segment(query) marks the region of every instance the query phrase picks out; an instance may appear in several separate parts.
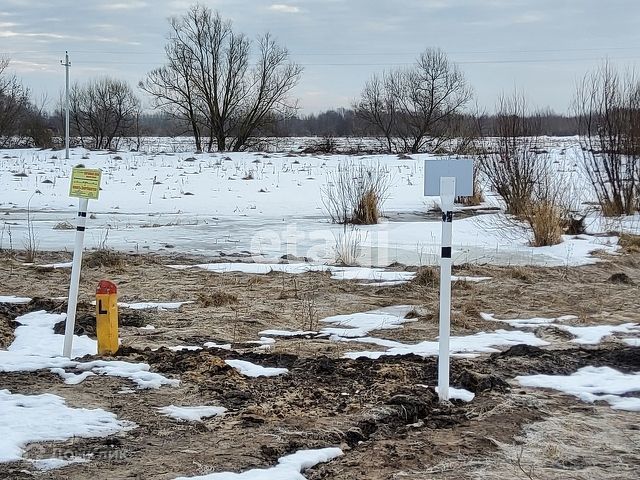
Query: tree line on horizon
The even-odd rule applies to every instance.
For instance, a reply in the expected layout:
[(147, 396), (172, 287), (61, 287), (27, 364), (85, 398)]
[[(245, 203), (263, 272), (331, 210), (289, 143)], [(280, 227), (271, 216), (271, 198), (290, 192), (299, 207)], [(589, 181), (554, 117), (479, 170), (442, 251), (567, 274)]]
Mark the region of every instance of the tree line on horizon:
[[(288, 50), (267, 33), (254, 41), (238, 31), (216, 11), (202, 5), (194, 5), (184, 15), (170, 18), (165, 64), (149, 72), (137, 87), (151, 98), (153, 110), (145, 113), (135, 88), (121, 80), (104, 76), (73, 84), (70, 91), (70, 118), (72, 143), (93, 149), (118, 149), (119, 138), (153, 136), (191, 136), (197, 151), (237, 151), (255, 148), (263, 137), (312, 136), (325, 137), (377, 137), (384, 150), (397, 153), (434, 152), (455, 144), (461, 149), (467, 142), (451, 141), (499, 135), (502, 122), (510, 115), (519, 114), (536, 127), (535, 135), (564, 136), (584, 133), (579, 101), (586, 102), (586, 96), (577, 97), (573, 115), (561, 115), (548, 110), (541, 111), (527, 107), (517, 112), (503, 111), (506, 95), (497, 100), (496, 112), (489, 114), (481, 112), (473, 106), (474, 93), (463, 72), (440, 49), (426, 49), (411, 67), (381, 72), (366, 82), (359, 97), (347, 108), (339, 108), (301, 116), (291, 94), (304, 70), (290, 59)], [(16, 76), (7, 74), (8, 58), (0, 61), (0, 147), (29, 144), (39, 147), (54, 147), (64, 133), (62, 98), (52, 113), (38, 106)], [(591, 102), (591, 108), (600, 108), (597, 102)]]

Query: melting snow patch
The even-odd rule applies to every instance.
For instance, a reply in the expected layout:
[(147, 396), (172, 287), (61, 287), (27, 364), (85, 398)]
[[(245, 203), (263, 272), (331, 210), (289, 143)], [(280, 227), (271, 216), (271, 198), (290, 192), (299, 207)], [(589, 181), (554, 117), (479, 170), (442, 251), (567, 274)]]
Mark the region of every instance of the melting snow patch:
[(243, 375), (250, 377), (259, 377), (263, 376), (267, 377), (276, 376), (288, 373), (288, 369), (284, 368), (264, 367), (252, 363), (247, 361), (239, 360), (226, 360), (225, 363), (237, 370)]
[(493, 278), (491, 277), (486, 277), (464, 276), (458, 276), (452, 275), (451, 277), (451, 281), (454, 282), (458, 281), (465, 282), (474, 282), (474, 283), (491, 280)]
[(137, 384), (139, 389), (155, 389), (159, 388), (163, 385), (176, 386), (180, 383), (175, 379), (169, 379), (157, 373), (150, 372), (150, 365), (143, 363), (133, 363), (122, 361), (108, 361), (99, 360), (85, 363), (78, 363), (75, 367), (81, 370), (90, 371), (100, 374), (111, 376), (126, 378)]
[(26, 304), (30, 302), (31, 298), (24, 297), (8, 296), (1, 296), (0, 294), (0, 303), (17, 304)]
[(195, 351), (202, 350), (202, 347), (196, 346), (188, 346), (182, 345), (180, 346), (174, 346), (168, 347), (168, 349), (175, 352), (182, 351)]
[(194, 303), (190, 301), (185, 301), (183, 302), (151, 302), (129, 303), (118, 303), (118, 306), (131, 309), (138, 310), (158, 309), (159, 310), (172, 310), (179, 309), (182, 305), (187, 304)]
[(640, 398), (634, 397), (621, 397), (622, 394), (640, 391), (640, 373), (630, 374), (625, 374), (608, 367), (599, 367), (587, 366), (568, 376), (541, 375), (519, 376), (514, 379), (524, 386), (554, 389), (575, 396), (584, 402), (607, 401), (613, 409), (633, 411), (640, 411)]
[(306, 450), (301, 450), (293, 454), (285, 456), (280, 458), (278, 464), (274, 467), (267, 469), (253, 469), (242, 473), (222, 472), (194, 477), (180, 477), (174, 480), (303, 480), (306, 478), (300, 473), (320, 463), (327, 462), (342, 455), (342, 450), (338, 448), (324, 448), (326, 449)]
[(7, 390), (0, 390), (0, 462), (16, 461), (21, 459), (25, 447), (28, 443), (50, 441), (60, 441), (75, 437), (81, 437), (86, 438), (107, 436), (123, 430), (127, 430), (137, 427), (134, 423), (120, 420), (112, 413), (99, 409), (69, 408), (63, 398), (52, 394), (32, 395), (13, 394)]
[[(457, 399), (466, 402), (471, 402), (475, 398), (475, 394), (465, 389), (461, 389), (449, 387), (449, 399)], [(435, 389), (436, 393), (439, 393), (439, 389), (436, 385)]]
[(222, 415), (227, 410), (223, 407), (209, 406), (178, 406), (170, 405), (158, 409), (160, 413), (178, 420), (189, 421), (199, 421), (204, 418)]
[(388, 271), (381, 268), (359, 267), (340, 267), (318, 264), (296, 263), (285, 264), (273, 263), (220, 263), (189, 265), (171, 265), (167, 267), (181, 270), (191, 268), (197, 268), (217, 273), (224, 273), (235, 272), (251, 274), (267, 274), (271, 272), (278, 272), (292, 274), (303, 274), (309, 272), (330, 272), (333, 279), (342, 280), (357, 280), (379, 282), (406, 282), (415, 277), (415, 272), (404, 272)]
[(602, 339), (611, 335), (614, 333), (634, 333), (640, 331), (640, 326), (635, 323), (627, 323), (618, 326), (604, 325), (579, 327), (562, 325), (555, 325), (556, 327), (568, 332), (575, 337), (571, 342), (580, 344), (591, 345), (600, 343)]
[[(481, 332), (474, 335), (450, 338), (450, 350), (452, 354), (459, 354), (494, 353), (499, 351), (496, 347), (523, 344), (534, 346), (545, 346), (550, 344), (538, 338), (534, 334), (529, 332), (498, 330), (490, 333)], [(342, 341), (352, 341), (375, 344), (389, 349), (383, 352), (373, 352), (369, 351), (359, 352), (347, 352), (344, 357), (354, 359), (362, 357), (377, 359), (383, 356), (403, 355), (414, 354), (425, 357), (438, 355), (439, 343), (435, 341), (427, 341), (416, 344), (405, 344), (398, 342), (370, 337), (351, 339), (343, 338)]]
[(204, 342), (204, 347), (209, 348), (216, 348), (226, 350), (231, 350), (232, 345), (230, 344), (220, 344), (213, 342), (206, 342), (205, 344)]
[(44, 459), (35, 460), (31, 461), (32, 465), (38, 470), (43, 471), (48, 471), (61, 468), (72, 464), (81, 463), (85, 463), (89, 461), (87, 459), (74, 457), (73, 458), (67, 459), (54, 458)]
[[(62, 356), (64, 336), (55, 334), (54, 329), (55, 324), (65, 319), (65, 314), (49, 314), (43, 311), (29, 313), (15, 319), (20, 325), (15, 330), (15, 339), (5, 352), (0, 349), (0, 372), (27, 372), (43, 369), (48, 369), (62, 378), (66, 384), (74, 385), (80, 383), (90, 376), (98, 374), (128, 378), (137, 384), (139, 388), (158, 388), (162, 385), (177, 385), (180, 381), (167, 378), (159, 374), (152, 373), (148, 364), (142, 363), (131, 363), (123, 361), (105, 361), (101, 360), (83, 363)], [(96, 341), (86, 336), (74, 336), (72, 358), (93, 355), (97, 352)], [(66, 369), (76, 369), (81, 371), (78, 375)]]
[(298, 337), (318, 334), (314, 331), (307, 331), (299, 330), (295, 331), (270, 329), (271, 330), (266, 330), (259, 332), (259, 335), (265, 336), (278, 337)]
[(480, 313), (481, 318), (488, 321), (493, 321), (506, 323), (514, 327), (521, 328), (536, 328), (545, 325), (553, 325), (557, 322), (562, 322), (576, 319), (579, 318), (573, 315), (568, 315), (557, 317), (548, 318), (546, 317), (536, 317), (528, 319), (499, 319), (495, 318), (494, 314), (486, 313)]
[(35, 267), (40, 268), (46, 269), (48, 268), (59, 269), (72, 268), (72, 266), (73, 262), (65, 262), (61, 263), (58, 263), (42, 265), (38, 265)]
[(636, 347), (640, 347), (640, 338), (626, 338), (622, 340), (627, 344), (627, 345)]
[(415, 319), (406, 319), (406, 315), (415, 307), (406, 305), (383, 308), (367, 312), (363, 312), (345, 315), (338, 315), (321, 319), (322, 322), (336, 325), (338, 327), (329, 327), (321, 329), (320, 334), (330, 335), (332, 340), (340, 340), (344, 338), (353, 338), (364, 337), (371, 331), (375, 330), (394, 329), (401, 328), (402, 324), (415, 321)]
[[(174, 310), (179, 309), (182, 305), (187, 304), (194, 303), (191, 301), (185, 301), (181, 302), (142, 302), (134, 303), (118, 302), (118, 306), (122, 308), (127, 308), (135, 310), (147, 310), (156, 309), (160, 311), (165, 310)], [(95, 301), (93, 301), (91, 305), (95, 305)]]

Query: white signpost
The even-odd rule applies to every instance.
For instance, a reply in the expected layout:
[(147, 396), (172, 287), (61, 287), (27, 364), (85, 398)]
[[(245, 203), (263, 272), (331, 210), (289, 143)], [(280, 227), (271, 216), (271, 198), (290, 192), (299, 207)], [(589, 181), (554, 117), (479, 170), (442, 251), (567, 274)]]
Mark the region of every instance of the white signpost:
[(458, 196), (473, 196), (473, 159), (438, 158), (425, 160), (424, 181), (424, 196), (439, 196), (442, 210), (442, 229), (440, 275), (439, 335), (438, 384), (438, 391), (440, 400), (449, 400), (450, 331), (451, 291), (452, 249), (452, 228), (454, 200)]
[(100, 190), (101, 176), (101, 170), (97, 169), (88, 169), (81, 166), (73, 168), (71, 178), (69, 196), (79, 198), (78, 219), (76, 230), (75, 242), (66, 320), (65, 329), (65, 335), (63, 349), (63, 355), (69, 359), (72, 355), (72, 346), (75, 323), (77, 304), (84, 238), (88, 204), (89, 199), (98, 199)]

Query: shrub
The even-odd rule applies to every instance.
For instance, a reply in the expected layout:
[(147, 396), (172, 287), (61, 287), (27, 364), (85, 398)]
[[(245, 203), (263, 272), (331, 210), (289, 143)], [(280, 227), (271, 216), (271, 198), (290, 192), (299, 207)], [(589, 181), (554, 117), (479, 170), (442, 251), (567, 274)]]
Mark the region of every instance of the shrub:
[(534, 195), (541, 168), (547, 163), (545, 158), (537, 153), (539, 125), (535, 117), (531, 116), (525, 99), (516, 92), (511, 96), (504, 96), (499, 99), (495, 124), (496, 143), (491, 150), (480, 155), (478, 161), (481, 172), (487, 179), (490, 185), (502, 198), (505, 204), (506, 212), (519, 217), (525, 212)]
[(376, 224), (382, 214), (382, 207), (387, 195), (389, 184), (389, 172), (378, 165), (374, 166), (346, 162), (338, 165), (336, 170), (328, 174), (327, 184), (322, 191), (322, 201), (325, 209), (333, 223), (346, 224)]

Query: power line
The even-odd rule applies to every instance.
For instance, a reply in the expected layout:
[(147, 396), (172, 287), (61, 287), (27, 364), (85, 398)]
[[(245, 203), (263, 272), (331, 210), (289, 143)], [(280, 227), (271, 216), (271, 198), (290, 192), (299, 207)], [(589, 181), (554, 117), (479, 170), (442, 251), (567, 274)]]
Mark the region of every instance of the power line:
[[(635, 51), (640, 50), (640, 46), (627, 47), (608, 47), (574, 48), (532, 49), (490, 50), (443, 50), (449, 55), (468, 55), (485, 54), (489, 55), (500, 54), (543, 53), (560, 53), (610, 51)], [(296, 56), (403, 56), (418, 55), (420, 52), (320, 52), (312, 52), (296, 51), (294, 50), (289, 53)], [(165, 55), (164, 51), (123, 51), (101, 50), (70, 50), (74, 54), (81, 54), (130, 55)], [(58, 55), (59, 51), (43, 50), (16, 50), (12, 51), (0, 51), (0, 55), (29, 54), (45, 54)]]

